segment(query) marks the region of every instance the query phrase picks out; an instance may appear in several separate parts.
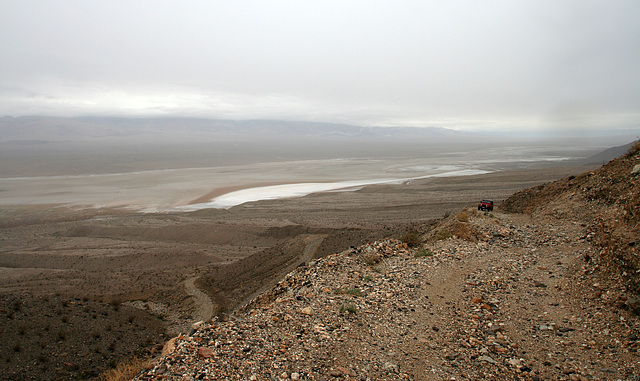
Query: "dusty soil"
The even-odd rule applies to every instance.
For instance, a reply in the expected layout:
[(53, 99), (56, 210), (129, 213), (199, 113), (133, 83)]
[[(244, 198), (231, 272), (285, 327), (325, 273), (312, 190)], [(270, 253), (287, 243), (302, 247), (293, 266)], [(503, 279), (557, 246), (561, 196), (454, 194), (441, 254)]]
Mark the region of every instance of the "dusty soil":
[(287, 273), (304, 263), (387, 237), (399, 237), (406, 232), (429, 226), (434, 220), (484, 198), (501, 201), (517, 190), (566, 176), (580, 174), (585, 168), (564, 168), (512, 171), (476, 176), (424, 180), (402, 185), (376, 185), (354, 192), (320, 193), (301, 198), (250, 203), (227, 210), (202, 210), (190, 213), (137, 213), (121, 209), (73, 209), (40, 205), (2, 207), (0, 223), (0, 320), (3, 340), (0, 346), (0, 373), (4, 379), (79, 379), (92, 377), (132, 354), (157, 353), (166, 339), (180, 332), (189, 332), (191, 323), (208, 316), (208, 310), (194, 293), (191, 285), (210, 297), (214, 314), (235, 309), (279, 281)]
[[(636, 380), (640, 370), (640, 319), (632, 312), (603, 302), (603, 293), (619, 294), (621, 290), (607, 290), (585, 266), (585, 256), (594, 254), (594, 248), (583, 238), (583, 226), (543, 216), (485, 213), (469, 209), (450, 217), (428, 234), (424, 246), (413, 248), (398, 240), (385, 240), (365, 245), (323, 258), (295, 270), (271, 290), (232, 316), (201, 326), (190, 335), (182, 335), (171, 343), (170, 352), (137, 378), (141, 380), (181, 380), (186, 379), (237, 380), (385, 380), (398, 379), (421, 380)], [(465, 223), (474, 234), (465, 240), (454, 235), (443, 239), (442, 233), (458, 222)]]

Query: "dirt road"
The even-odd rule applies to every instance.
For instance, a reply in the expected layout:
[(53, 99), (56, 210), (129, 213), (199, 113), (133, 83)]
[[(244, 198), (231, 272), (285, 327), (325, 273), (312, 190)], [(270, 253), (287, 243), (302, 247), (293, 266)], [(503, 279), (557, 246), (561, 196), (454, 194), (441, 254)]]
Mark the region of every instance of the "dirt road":
[(196, 308), (193, 314), (196, 322), (199, 321), (206, 321), (210, 319), (213, 315), (215, 308), (213, 303), (210, 297), (196, 287), (195, 282), (199, 277), (198, 276), (194, 276), (189, 278), (184, 282), (185, 292), (189, 295), (194, 298)]

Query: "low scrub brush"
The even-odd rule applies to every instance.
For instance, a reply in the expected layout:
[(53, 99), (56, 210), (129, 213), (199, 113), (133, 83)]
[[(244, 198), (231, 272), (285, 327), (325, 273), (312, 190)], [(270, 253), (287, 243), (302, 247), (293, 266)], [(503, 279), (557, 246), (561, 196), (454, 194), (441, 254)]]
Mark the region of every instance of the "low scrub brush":
[(149, 359), (142, 359), (134, 357), (119, 364), (114, 368), (107, 371), (101, 375), (99, 379), (102, 381), (128, 381), (134, 378), (134, 377), (148, 366), (151, 360)]
[(428, 249), (422, 249), (418, 251), (417, 251), (415, 255), (416, 258), (425, 257), (430, 257), (434, 255), (432, 251)]
[(344, 313), (347, 312), (351, 314), (355, 314), (357, 312), (357, 308), (354, 304), (348, 303), (350, 304), (343, 304), (340, 308), (340, 313)]
[(420, 236), (417, 232), (408, 232), (403, 235), (400, 239), (403, 243), (405, 243), (410, 247), (415, 247), (420, 246), (423, 242), (422, 243), (422, 238)]

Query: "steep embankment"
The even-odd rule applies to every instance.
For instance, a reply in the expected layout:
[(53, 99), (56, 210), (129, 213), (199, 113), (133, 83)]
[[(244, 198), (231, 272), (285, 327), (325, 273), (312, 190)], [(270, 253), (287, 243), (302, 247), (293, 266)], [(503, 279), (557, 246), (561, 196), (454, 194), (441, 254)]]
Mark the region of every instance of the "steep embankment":
[(137, 378), (141, 380), (222, 379), (302, 379), (441, 380), (446, 379), (541, 380), (636, 379), (639, 371), (640, 321), (632, 311), (637, 251), (632, 236), (637, 233), (637, 179), (631, 171), (640, 159), (636, 151), (595, 171), (517, 193), (493, 213), (481, 213), (469, 207), (422, 234), (425, 243), (413, 248), (396, 239), (373, 243), (311, 262), (294, 270), (283, 281), (234, 315), (199, 326), (190, 336), (180, 336), (167, 347), (166, 355)]
[(608, 163), (597, 170), (518, 192), (502, 204), (500, 209), (511, 212), (553, 216), (558, 219), (580, 223), (584, 228), (584, 237), (598, 249), (596, 255), (585, 257), (589, 271), (597, 273), (609, 288), (624, 288), (632, 299), (632, 308), (640, 309), (640, 303), (635, 299), (640, 293), (640, 257), (638, 252), (640, 233), (640, 142), (636, 142), (625, 155)]

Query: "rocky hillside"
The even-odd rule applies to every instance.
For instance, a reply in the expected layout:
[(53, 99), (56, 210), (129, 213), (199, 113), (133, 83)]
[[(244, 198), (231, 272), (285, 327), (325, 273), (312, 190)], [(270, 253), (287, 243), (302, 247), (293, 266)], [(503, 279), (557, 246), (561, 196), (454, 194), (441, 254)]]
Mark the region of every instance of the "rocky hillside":
[(192, 333), (175, 338), (166, 345), (163, 356), (138, 375), (137, 380), (333, 380), (467, 380), (545, 380), (640, 380), (640, 320), (636, 314), (638, 219), (638, 167), (640, 156), (637, 143), (629, 154), (609, 163), (598, 170), (517, 193), (491, 213), (479, 212), (472, 206), (446, 218), (437, 226), (405, 237), (376, 242), (312, 261), (296, 269), (271, 290), (233, 314), (195, 325)]
[[(567, 220), (580, 223), (584, 228), (584, 237), (598, 249), (595, 256), (586, 257), (590, 271), (599, 273), (609, 287), (623, 287), (636, 297), (640, 292), (640, 257), (637, 250), (640, 244), (640, 142), (636, 142), (625, 155), (606, 164), (598, 170), (567, 178), (516, 193), (501, 205), (501, 210), (516, 213), (553, 216), (560, 220)], [(640, 304), (634, 304), (634, 308), (640, 308)]]

